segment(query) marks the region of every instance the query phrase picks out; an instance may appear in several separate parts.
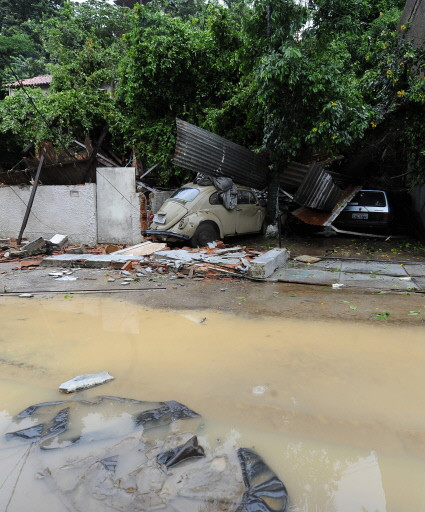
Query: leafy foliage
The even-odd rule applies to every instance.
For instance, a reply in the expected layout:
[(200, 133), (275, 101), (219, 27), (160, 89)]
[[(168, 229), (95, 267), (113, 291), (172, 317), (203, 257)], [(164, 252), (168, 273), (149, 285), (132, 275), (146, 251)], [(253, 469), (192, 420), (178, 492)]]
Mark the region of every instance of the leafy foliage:
[(205, 23), (202, 28), (198, 19), (187, 21), (165, 14), (150, 7), (135, 6), (132, 29), (125, 39), (128, 51), (121, 64), (121, 74), (118, 98), (122, 114), (119, 122), (126, 136), (126, 142), (134, 148), (147, 165), (163, 162), (162, 178), (164, 182), (179, 171), (171, 166), (170, 159), (175, 143), (175, 118), (180, 117), (199, 125), (203, 125), (208, 111), (215, 108), (231, 97), (238, 78), (238, 72), (235, 54), (239, 41), (232, 21), (223, 7), (212, 5), (207, 8)]
[(161, 178), (163, 184), (182, 180), (187, 174), (171, 165), (175, 141), (175, 118), (179, 117), (267, 154), (276, 170), (282, 169), (288, 160), (318, 153), (350, 155), (376, 143), (385, 134), (391, 134), (391, 143), (398, 148), (402, 168), (410, 166), (414, 180), (422, 180), (425, 167), (425, 108), (424, 51), (411, 45), (405, 36), (409, 27), (398, 27), (404, 0), (310, 0), (308, 9), (294, 0), (228, 0), (225, 6), (203, 0), (154, 0), (147, 6), (136, 5), (130, 10), (99, 0), (63, 4), (61, 0), (17, 0), (15, 10), (7, 0), (0, 0), (0, 54), (3, 60), (3, 82), (12, 78), (9, 66), (22, 78), (48, 71), (53, 75), (51, 94), (46, 97), (32, 89), (34, 104), (23, 93), (7, 99), (0, 106), (0, 131), (20, 144), (47, 139), (64, 142), (90, 134), (93, 138), (107, 123), (117, 149), (130, 153), (133, 149), (146, 167), (162, 161)]

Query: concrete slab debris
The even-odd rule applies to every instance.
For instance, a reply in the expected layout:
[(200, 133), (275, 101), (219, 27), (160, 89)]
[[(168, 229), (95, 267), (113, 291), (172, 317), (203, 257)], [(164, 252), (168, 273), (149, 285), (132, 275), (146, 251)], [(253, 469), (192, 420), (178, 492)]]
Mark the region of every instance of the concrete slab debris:
[(44, 258), (42, 264), (43, 266), (64, 267), (75, 267), (98, 268), (102, 268), (114, 263), (120, 264), (121, 266), (128, 261), (134, 260), (135, 261), (144, 261), (144, 258), (135, 256), (121, 255), (116, 256), (113, 252), (112, 254), (83, 254), (79, 255), (73, 254), (63, 254), (51, 256)]
[(61, 249), (65, 246), (68, 245), (68, 236), (60, 234), (55, 234), (49, 241), (51, 245), (55, 248)]
[(115, 378), (106, 371), (102, 372), (88, 374), (77, 376), (70, 380), (63, 383), (59, 386), (59, 390), (63, 392), (68, 393), (74, 392), (82, 389), (86, 389), (103, 384), (110, 381)]
[(248, 273), (250, 277), (258, 279), (265, 279), (270, 276), (279, 268), (283, 267), (286, 263), (289, 256), (289, 252), (285, 249), (274, 249), (265, 253), (251, 261), (250, 266)]
[(43, 250), (46, 246), (46, 242), (44, 238), (40, 237), (28, 243), (21, 247), (21, 252), (31, 253), (35, 251)]
[(164, 250), (166, 247), (165, 243), (144, 242), (139, 244), (129, 247), (120, 250), (113, 253), (115, 255), (122, 255), (143, 256), (148, 256), (158, 251)]

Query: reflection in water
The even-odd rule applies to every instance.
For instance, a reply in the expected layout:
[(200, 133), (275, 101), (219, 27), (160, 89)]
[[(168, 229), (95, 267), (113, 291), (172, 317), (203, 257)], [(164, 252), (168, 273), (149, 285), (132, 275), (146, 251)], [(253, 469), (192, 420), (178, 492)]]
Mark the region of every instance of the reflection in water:
[(292, 512), (320, 511), (333, 512), (339, 511), (350, 512), (368, 511), (375, 512), (386, 510), (385, 495), (382, 486), (380, 469), (377, 454), (372, 452), (369, 456), (363, 457), (356, 455), (342, 457), (338, 450), (322, 449), (307, 449), (302, 442), (295, 442), (288, 445), (285, 456), (289, 467), (293, 468), (295, 472), (303, 477), (303, 484), (302, 491), (298, 498), (296, 506), (290, 508)]
[[(372, 325), (327, 324), (271, 319), (250, 320), (211, 312), (176, 313), (148, 310), (122, 301), (72, 298), (28, 302), (11, 299), (0, 301), (0, 433), (10, 431), (11, 417), (31, 403), (63, 399), (57, 388), (60, 383), (77, 375), (106, 370), (116, 376), (116, 380), (102, 387), (100, 393), (151, 401), (180, 400), (204, 416), (200, 435), (213, 451), (220, 449), (228, 442), (229, 432), (237, 432), (240, 438), (232, 438), (232, 447), (247, 446), (258, 451), (287, 485), (291, 499), (291, 511), (350, 512), (399, 512), (425, 510), (425, 415), (421, 406), (425, 399), (425, 347), (422, 330)], [(0, 455), (0, 497), (19, 472), (20, 465), (10, 469), (10, 460), (21, 461), (28, 455), (22, 447), (9, 445)], [(93, 434), (99, 416), (85, 418), (82, 428), (89, 438)], [(99, 394), (99, 387), (77, 395), (89, 400)], [(116, 424), (101, 419), (110, 432)], [(208, 321), (201, 324), (196, 321), (205, 317)], [(29, 481), (35, 477), (33, 473), (27, 475)]]

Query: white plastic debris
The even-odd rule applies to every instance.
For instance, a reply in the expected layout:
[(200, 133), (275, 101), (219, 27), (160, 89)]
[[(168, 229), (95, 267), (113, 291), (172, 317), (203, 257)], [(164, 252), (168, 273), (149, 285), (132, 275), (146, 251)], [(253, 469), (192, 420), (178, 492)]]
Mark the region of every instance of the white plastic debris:
[(29, 293), (23, 293), (19, 295), (19, 297), (26, 298), (30, 298), (34, 296), (33, 294)]
[(279, 233), (278, 227), (275, 225), (268, 225), (267, 227), (265, 236), (268, 238), (277, 238), (277, 237)]
[(214, 241), (212, 242), (208, 242), (207, 244), (209, 249), (213, 249), (217, 247), (217, 243)]
[(266, 393), (268, 389), (268, 387), (263, 385), (258, 385), (260, 386), (254, 386), (256, 387), (252, 388), (252, 393), (255, 395), (262, 395)]
[(68, 275), (64, 275), (66, 276), (56, 278), (55, 280), (58, 281), (74, 281), (78, 279), (77, 277), (73, 277)]
[(341, 283), (334, 283), (333, 285), (332, 283), (332, 288), (335, 289), (339, 289), (345, 286), (345, 284)]
[(107, 371), (99, 372), (98, 373), (88, 374), (77, 376), (70, 380), (63, 383), (59, 386), (59, 390), (63, 392), (68, 393), (74, 392), (82, 389), (86, 389), (103, 384), (110, 381), (114, 379)]

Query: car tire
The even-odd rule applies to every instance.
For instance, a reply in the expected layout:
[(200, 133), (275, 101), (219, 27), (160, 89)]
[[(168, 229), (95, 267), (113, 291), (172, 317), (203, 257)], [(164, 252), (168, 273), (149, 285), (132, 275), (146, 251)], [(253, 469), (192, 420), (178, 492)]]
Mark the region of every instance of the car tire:
[(202, 247), (206, 246), (209, 242), (213, 242), (219, 238), (219, 234), (217, 226), (211, 222), (202, 222), (197, 228), (191, 240), (191, 246), (195, 248), (198, 247)]

